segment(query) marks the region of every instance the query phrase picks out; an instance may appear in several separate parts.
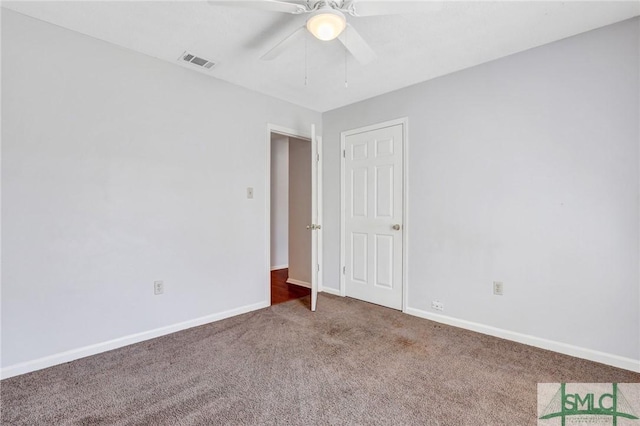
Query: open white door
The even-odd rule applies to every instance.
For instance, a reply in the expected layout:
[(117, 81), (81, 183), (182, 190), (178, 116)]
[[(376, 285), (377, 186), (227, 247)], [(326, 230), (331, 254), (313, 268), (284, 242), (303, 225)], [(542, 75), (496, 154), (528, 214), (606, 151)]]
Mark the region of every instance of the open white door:
[[(292, 222), (294, 214), (290, 213), (288, 219), (289, 238), (294, 231), (296, 235), (296, 256), (293, 260), (289, 249), (288, 263), (289, 275), (286, 282), (292, 284), (311, 287), (311, 310), (315, 312), (317, 305), (317, 294), (322, 291), (322, 185), (322, 138), (316, 134), (315, 125), (311, 125), (311, 130), (310, 134), (304, 131), (267, 124), (267, 159), (268, 169), (266, 190), (267, 194), (266, 213), (271, 225), (271, 202), (272, 134), (280, 135), (296, 141), (305, 147), (296, 155), (294, 163), (301, 167), (295, 171), (303, 175), (299, 180), (301, 184), (297, 185), (295, 198), (301, 200), (297, 207), (304, 206), (295, 213), (295, 223)], [(269, 227), (269, 234), (266, 252), (267, 278), (267, 295), (271, 295), (271, 267), (273, 266), (271, 256), (271, 226)], [(287, 159), (289, 175), (292, 171), (292, 163)], [(289, 142), (288, 151), (290, 156), (293, 151)], [(291, 196), (291, 185), (287, 184), (287, 190)], [(310, 235), (306, 234), (302, 235), (305, 226)], [(294, 263), (296, 275), (292, 277)]]
[(321, 225), (319, 221), (319, 216), (318, 212), (319, 208), (319, 197), (320, 197), (318, 185), (319, 181), (318, 176), (320, 165), (319, 147), (320, 143), (315, 131), (315, 125), (311, 125), (311, 141), (312, 147), (311, 152), (312, 198), (310, 230), (312, 233), (311, 267), (312, 265), (311, 282), (311, 310), (316, 311), (317, 303), (319, 280), (318, 281), (320, 268), (319, 259), (319, 254), (321, 251), (319, 234), (321, 231)]

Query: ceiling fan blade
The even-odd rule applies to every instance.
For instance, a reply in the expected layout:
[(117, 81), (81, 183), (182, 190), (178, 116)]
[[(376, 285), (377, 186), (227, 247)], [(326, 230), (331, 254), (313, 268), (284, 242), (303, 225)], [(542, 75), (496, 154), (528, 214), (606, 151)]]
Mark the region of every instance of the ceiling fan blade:
[(358, 62), (362, 64), (366, 64), (372, 61), (376, 58), (376, 54), (369, 45), (355, 29), (348, 23), (347, 26), (338, 38), (349, 52), (353, 55)]
[(306, 26), (301, 26), (288, 36), (277, 44), (267, 52), (260, 57), (260, 59), (265, 60), (271, 60), (277, 57), (293, 43), (300, 35), (304, 35), (304, 31), (306, 31)]
[(438, 11), (442, 9), (442, 1), (374, 1), (368, 0), (357, 1), (353, 0), (347, 7), (348, 13), (354, 16), (360, 17), (384, 15), (426, 13)]
[(295, 2), (289, 2), (274, 0), (261, 0), (247, 1), (243, 0), (227, 1), (208, 0), (208, 3), (213, 5), (250, 8), (260, 10), (296, 14), (304, 13), (309, 11), (303, 2), (299, 1)]

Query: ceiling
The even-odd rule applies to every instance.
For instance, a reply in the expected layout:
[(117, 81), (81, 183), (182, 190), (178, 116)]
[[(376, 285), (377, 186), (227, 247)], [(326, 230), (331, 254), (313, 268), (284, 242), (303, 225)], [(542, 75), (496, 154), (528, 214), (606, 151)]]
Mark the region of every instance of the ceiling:
[[(338, 40), (323, 42), (310, 37), (302, 38), (272, 62), (258, 58), (305, 21), (304, 16), (277, 13), (200, 1), (139, 2), (138, 1), (2, 2), (3, 7), (154, 57), (321, 112), (329, 110), (590, 30), (640, 15), (640, 1), (552, 1), (438, 2), (438, 8), (428, 2), (416, 2), (413, 6), (425, 10), (403, 14), (361, 18), (347, 17), (349, 21), (377, 53), (377, 59), (363, 66), (347, 54)], [(201, 70), (177, 60), (185, 50), (217, 63), (212, 70)]]

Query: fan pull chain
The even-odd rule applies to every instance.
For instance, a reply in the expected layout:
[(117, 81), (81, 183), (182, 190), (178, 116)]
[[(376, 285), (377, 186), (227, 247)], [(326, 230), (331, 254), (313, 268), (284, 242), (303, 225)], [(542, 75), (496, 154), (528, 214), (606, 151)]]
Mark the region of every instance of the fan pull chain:
[(344, 53), (344, 62), (345, 66), (344, 68), (345, 72), (344, 79), (345, 88), (348, 88), (348, 76), (347, 69), (348, 59), (347, 50), (345, 46)]
[(344, 38), (345, 36), (344, 51), (344, 80), (345, 88), (348, 88), (348, 75), (347, 70), (348, 70), (347, 66), (348, 62), (348, 53), (347, 44), (348, 38), (347, 40), (348, 34), (345, 28)]
[(307, 41), (308, 37), (305, 37), (304, 40), (304, 85), (307, 86), (308, 67), (307, 60)]

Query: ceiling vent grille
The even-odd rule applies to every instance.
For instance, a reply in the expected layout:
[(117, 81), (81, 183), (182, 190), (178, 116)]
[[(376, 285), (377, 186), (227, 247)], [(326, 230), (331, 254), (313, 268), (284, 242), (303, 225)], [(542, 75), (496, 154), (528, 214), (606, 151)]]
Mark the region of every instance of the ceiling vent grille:
[(201, 68), (204, 68), (209, 70), (215, 66), (215, 63), (206, 59), (197, 56), (187, 51), (185, 51), (179, 58), (180, 61), (188, 62), (192, 64)]

